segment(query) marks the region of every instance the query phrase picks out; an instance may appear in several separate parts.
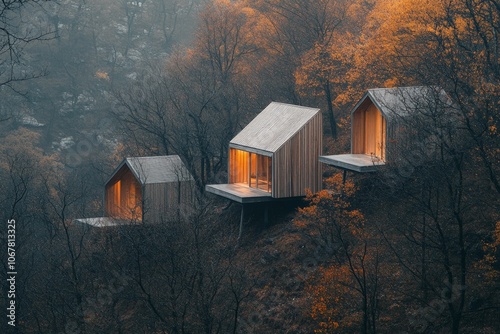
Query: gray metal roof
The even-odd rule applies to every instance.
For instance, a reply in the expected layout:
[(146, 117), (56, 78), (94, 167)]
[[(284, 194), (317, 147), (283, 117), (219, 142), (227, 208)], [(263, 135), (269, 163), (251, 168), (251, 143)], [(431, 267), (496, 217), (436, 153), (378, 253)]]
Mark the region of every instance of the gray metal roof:
[(121, 168), (126, 164), (140, 183), (142, 184), (165, 183), (181, 181), (189, 181), (194, 179), (187, 169), (178, 155), (170, 155), (168, 156), (134, 157), (125, 158), (116, 169), (110, 178), (106, 183), (108, 183)]
[(447, 108), (453, 105), (452, 101), (443, 89), (435, 86), (415, 86), (411, 87), (385, 88), (369, 89), (352, 110), (352, 113), (359, 108), (361, 104), (369, 98), (382, 113), (385, 117), (389, 118), (399, 116), (404, 116), (416, 113), (436, 110), (436, 108)]
[(261, 153), (274, 153), (318, 113), (320, 109), (281, 103), (272, 102), (261, 112), (238, 134), (230, 141), (230, 146), (233, 147), (247, 149)]

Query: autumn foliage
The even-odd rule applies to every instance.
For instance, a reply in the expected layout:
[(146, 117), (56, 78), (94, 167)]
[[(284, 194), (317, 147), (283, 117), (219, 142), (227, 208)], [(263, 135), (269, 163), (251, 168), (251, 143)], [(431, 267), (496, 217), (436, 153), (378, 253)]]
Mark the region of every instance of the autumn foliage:
[[(499, 333), (500, 269), (500, 9), (499, 0), (278, 0), (32, 1), (5, 2), (38, 4), (18, 14), (0, 18), (20, 21), (24, 34), (43, 24), (58, 37), (14, 49), (22, 62), (12, 63), (7, 51), (0, 54), (0, 78), (0, 204), (5, 222), (14, 214), (21, 222), (19, 260), (25, 267), (19, 281), (22, 332), (64, 332), (71, 318), (86, 332), (253, 333), (399, 333)], [(454, 120), (435, 113), (422, 114), (417, 122), (401, 125), (411, 139), (426, 138), (418, 150), (409, 143), (402, 156), (375, 173), (360, 174), (348, 173), (346, 183), (336, 169), (325, 168), (325, 190), (308, 195), (300, 209), (281, 215), (273, 202), (270, 212), (271, 226), (262, 227), (257, 214), (243, 223), (249, 231), (237, 249), (232, 240), (240, 212), (203, 195), (205, 184), (227, 181), (228, 143), (271, 100), (321, 108), (324, 118), (325, 154), (350, 152), (350, 110), (368, 88), (399, 86), (440, 86), (453, 102)], [(95, 236), (98, 241), (87, 239), (90, 234), (72, 234), (72, 218), (100, 215), (103, 184), (123, 156), (179, 154), (195, 179), (203, 205), (195, 218), (156, 233), (148, 229)], [(128, 271), (125, 292), (115, 295), (98, 318), (84, 317), (85, 297), (98, 295), (111, 270)], [(30, 82), (33, 60), (44, 59), (51, 75), (42, 81)], [(38, 126), (24, 122), (25, 115), (39, 119)], [(105, 128), (96, 133), (96, 123), (107, 119)], [(64, 148), (63, 137), (74, 144), (73, 148)], [(11, 44), (0, 41), (0, 51)], [(78, 164), (67, 163), (76, 154)], [(28, 24), (33, 12), (37, 22)], [(434, 147), (427, 153), (427, 140)]]
[(377, 243), (369, 236), (365, 226), (365, 217), (359, 210), (352, 207), (351, 201), (356, 192), (356, 187), (351, 181), (343, 182), (341, 174), (337, 174), (326, 180), (328, 187), (324, 190), (308, 196), (309, 206), (299, 210), (299, 216), (295, 224), (304, 229), (311, 241), (318, 245), (317, 251), (325, 256), (324, 261), (316, 274), (316, 278), (311, 280), (308, 291), (312, 295), (311, 316), (317, 323), (316, 333), (327, 333), (344, 332), (360, 326), (363, 333), (374, 332), (378, 311), (376, 304), (379, 292), (379, 287), (377, 274), (379, 267)]

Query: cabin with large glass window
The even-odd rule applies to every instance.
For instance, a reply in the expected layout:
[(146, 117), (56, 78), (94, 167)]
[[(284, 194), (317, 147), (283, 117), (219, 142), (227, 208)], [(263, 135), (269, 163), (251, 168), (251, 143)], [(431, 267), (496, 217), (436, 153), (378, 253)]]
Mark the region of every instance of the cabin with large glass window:
[(175, 155), (167, 156), (135, 157), (125, 158), (118, 166), (104, 185), (104, 217), (75, 219), (74, 222), (86, 226), (102, 228), (112, 228), (117, 226), (132, 225), (139, 223), (157, 223), (178, 221), (182, 216), (190, 214), (190, 211), (194, 204), (195, 185), (193, 177), (183, 163), (179, 156)]
[(287, 198), (305, 196), (307, 188), (314, 192), (321, 190), (322, 178), (322, 170), (318, 158), (322, 151), (322, 116), (319, 109), (281, 103), (272, 102), (260, 113), (238, 134), (229, 142), (228, 184), (210, 185), (205, 186), (207, 191), (241, 203), (262, 202), (280, 198)]
[(412, 130), (407, 128), (409, 118), (441, 113), (445, 110), (450, 108), (452, 102), (442, 88), (427, 86), (418, 86), (414, 87), (369, 89), (351, 111), (351, 153), (346, 154), (322, 156), (318, 159), (323, 163), (342, 169), (358, 172), (373, 172), (377, 170), (388, 162), (393, 162), (409, 151), (408, 150), (413, 144), (409, 143), (402, 144), (402, 141), (416, 141), (416, 136), (409, 135)]
[(123, 220), (155, 222), (175, 220), (183, 207), (191, 206), (193, 187), (194, 183), (193, 178), (177, 155), (170, 156), (134, 157), (124, 159), (106, 183), (104, 199), (105, 216)]

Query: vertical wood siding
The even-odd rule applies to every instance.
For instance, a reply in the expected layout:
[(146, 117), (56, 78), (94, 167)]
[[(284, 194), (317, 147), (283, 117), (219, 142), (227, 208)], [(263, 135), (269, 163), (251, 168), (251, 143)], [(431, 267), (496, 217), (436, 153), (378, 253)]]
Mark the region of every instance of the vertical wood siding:
[(372, 102), (368, 100), (370, 104), (363, 103), (352, 115), (351, 153), (356, 154), (362, 154), (373, 155), (383, 160), (386, 158), (386, 146), (387, 138), (386, 121), (382, 114)]
[(317, 158), (322, 154), (322, 118), (321, 113), (319, 113), (314, 117), (276, 152), (273, 157), (273, 173), (272, 196), (276, 198), (281, 198), (303, 196), (306, 194), (306, 189), (316, 192), (321, 189), (322, 175), (322, 167)]
[(360, 108), (351, 115), (352, 119), (351, 140), (351, 154), (365, 154), (364, 146), (365, 138), (364, 140), (365, 126), (365, 113), (366, 109), (364, 108), (362, 109)]
[(387, 126), (385, 127), (387, 128), (386, 133), (386, 161), (390, 162), (395, 161), (396, 158), (397, 130), (396, 131), (397, 125), (393, 122), (388, 122)]
[(193, 192), (194, 190), (192, 181), (180, 181), (178, 182), (152, 184), (146, 184), (144, 187), (144, 200), (143, 202), (144, 222), (151, 223), (170, 222), (179, 220), (181, 214), (182, 214), (189, 210), (194, 200)]
[(194, 202), (194, 185), (192, 181), (184, 181), (164, 183), (156, 183), (141, 185), (127, 166), (125, 164), (114, 176), (108, 183), (105, 188), (105, 215), (111, 217), (122, 219), (127, 219), (142, 220), (147, 223), (153, 223), (175, 221), (179, 219), (180, 215), (189, 212)]
[(107, 184), (105, 191), (105, 211), (107, 216), (124, 219), (141, 219), (142, 215), (142, 193), (141, 186), (132, 173), (129, 168), (125, 165), (116, 173), (114, 178)]

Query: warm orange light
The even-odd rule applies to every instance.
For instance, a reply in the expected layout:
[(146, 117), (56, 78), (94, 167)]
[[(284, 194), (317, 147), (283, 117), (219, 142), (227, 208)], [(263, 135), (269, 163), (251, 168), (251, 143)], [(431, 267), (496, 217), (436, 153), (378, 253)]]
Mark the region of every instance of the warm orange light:
[(229, 183), (248, 183), (248, 176), (249, 152), (244, 151), (230, 148), (229, 177)]

